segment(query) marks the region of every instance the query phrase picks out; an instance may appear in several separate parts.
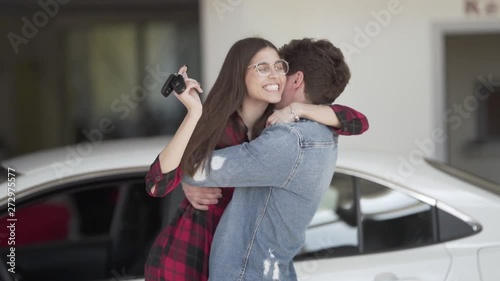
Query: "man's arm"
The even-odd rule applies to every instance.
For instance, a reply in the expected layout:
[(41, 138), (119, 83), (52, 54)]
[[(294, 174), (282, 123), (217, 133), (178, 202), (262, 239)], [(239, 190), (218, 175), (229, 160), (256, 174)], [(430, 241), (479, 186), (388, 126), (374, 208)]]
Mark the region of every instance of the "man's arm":
[(251, 142), (214, 151), (211, 160), (211, 172), (207, 172), (208, 163), (205, 167), (204, 171), (199, 171), (192, 177), (184, 175), (183, 181), (190, 185), (201, 187), (232, 187), (265, 186), (285, 187), (288, 182), (293, 175), (295, 166), (299, 160), (300, 152), (300, 147), (298, 135), (289, 125), (283, 124), (277, 124), (264, 130), (261, 136)]

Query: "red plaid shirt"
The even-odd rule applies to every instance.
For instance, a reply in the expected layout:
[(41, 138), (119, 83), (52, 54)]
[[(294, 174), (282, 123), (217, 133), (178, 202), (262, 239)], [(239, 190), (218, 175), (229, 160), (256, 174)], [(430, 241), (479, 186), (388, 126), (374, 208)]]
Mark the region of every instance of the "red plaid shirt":
[[(231, 200), (234, 188), (223, 188), (221, 197), (217, 205), (210, 205), (207, 211), (195, 210), (186, 198), (181, 203), (174, 217), (169, 225), (162, 229), (150, 251), (145, 266), (145, 281), (208, 281), (208, 262), (211, 245), (215, 230), (225, 209)], [(146, 176), (146, 190), (151, 196), (162, 197), (169, 193), (181, 183), (182, 172), (179, 168), (166, 174), (162, 174), (159, 158), (157, 157)], [(339, 105), (331, 105), (332, 109), (336, 114), (342, 125), (340, 129), (332, 128), (338, 135), (355, 135), (364, 133), (369, 127), (367, 118), (362, 114), (351, 108)], [(229, 120), (224, 133), (216, 148), (217, 149), (240, 144), (248, 141), (247, 134), (247, 129), (239, 115), (235, 112)], [(156, 184), (155, 192), (151, 194), (151, 188)]]

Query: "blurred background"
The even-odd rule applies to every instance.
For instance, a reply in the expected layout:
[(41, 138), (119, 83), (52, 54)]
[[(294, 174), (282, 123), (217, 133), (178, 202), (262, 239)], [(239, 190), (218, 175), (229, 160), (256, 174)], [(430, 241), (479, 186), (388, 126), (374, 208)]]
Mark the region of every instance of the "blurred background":
[(53, 147), (62, 146), (88, 140), (94, 129), (99, 130), (101, 119), (109, 120), (111, 129), (102, 135), (102, 140), (174, 133), (183, 116), (183, 108), (174, 97), (167, 102), (159, 93), (168, 73), (175, 71), (182, 64), (188, 64), (193, 77), (201, 77), (199, 4), (195, 1), (54, 1), (5, 1), (1, 0), (0, 28), (3, 39), (0, 48), (0, 66), (1, 116), (2, 122), (0, 142), (1, 146), (0, 156), (5, 158)]

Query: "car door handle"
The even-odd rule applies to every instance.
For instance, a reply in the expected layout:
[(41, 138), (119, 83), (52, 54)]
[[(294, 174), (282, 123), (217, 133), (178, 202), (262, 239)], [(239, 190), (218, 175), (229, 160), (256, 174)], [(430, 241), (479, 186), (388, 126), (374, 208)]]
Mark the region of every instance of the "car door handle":
[(420, 281), (419, 279), (415, 278), (405, 278), (401, 279), (396, 277), (397, 276), (392, 273), (380, 273), (375, 277), (374, 281)]

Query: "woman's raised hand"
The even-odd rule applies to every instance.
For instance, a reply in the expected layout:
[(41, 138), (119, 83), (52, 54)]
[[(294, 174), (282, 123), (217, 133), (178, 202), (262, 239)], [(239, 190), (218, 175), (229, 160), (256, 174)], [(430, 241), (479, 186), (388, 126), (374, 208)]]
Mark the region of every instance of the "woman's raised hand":
[(189, 113), (197, 113), (201, 115), (202, 111), (202, 103), (198, 93), (202, 93), (203, 91), (200, 85), (196, 80), (192, 79), (187, 76), (187, 65), (180, 68), (178, 73), (183, 75), (186, 85), (186, 90), (181, 93), (177, 93), (174, 91), (175, 96), (176, 96), (187, 109)]

